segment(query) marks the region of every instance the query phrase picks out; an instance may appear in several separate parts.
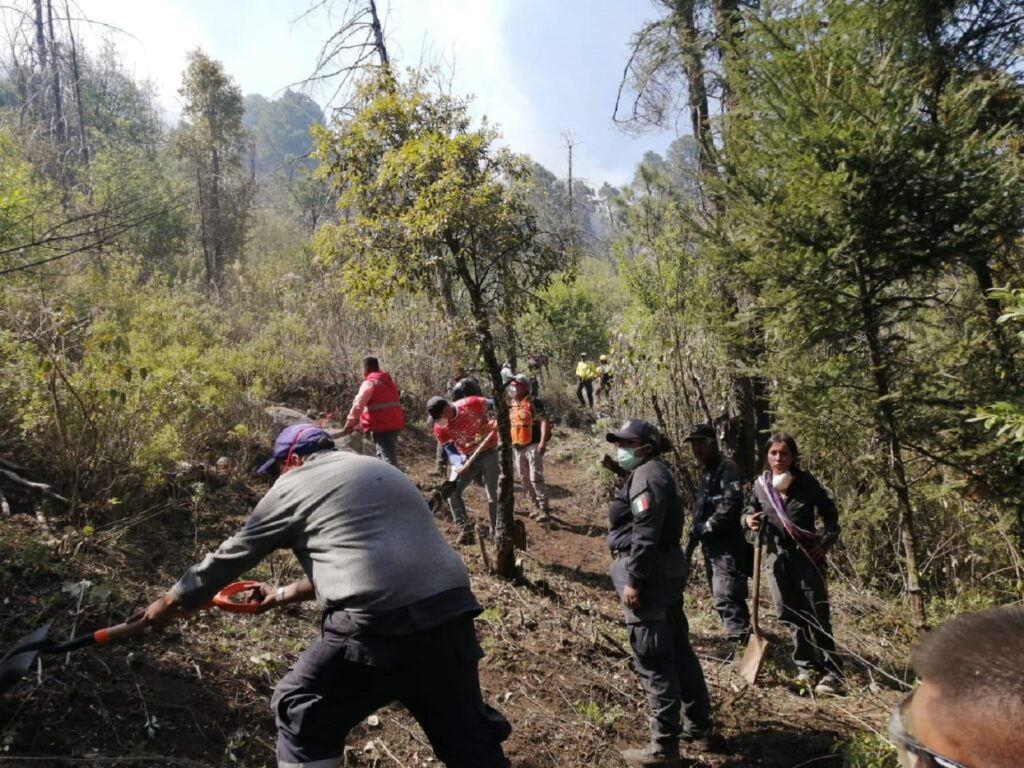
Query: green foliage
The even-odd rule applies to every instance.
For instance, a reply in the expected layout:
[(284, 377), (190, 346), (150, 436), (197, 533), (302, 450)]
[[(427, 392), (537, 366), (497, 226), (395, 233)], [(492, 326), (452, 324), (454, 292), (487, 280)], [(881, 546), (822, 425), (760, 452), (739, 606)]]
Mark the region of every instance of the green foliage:
[[(960, 506), (957, 470), (999, 477), (999, 454), (979, 444), (979, 434), (964, 425), (965, 405), (1000, 387), (1000, 360), (974, 276), (1001, 257), (995, 243), (1020, 231), (1021, 215), (1014, 203), (1024, 188), (1021, 159), (1008, 151), (1012, 126), (992, 120), (991, 101), (1006, 90), (1002, 78), (955, 73), (935, 87), (927, 51), (916, 44), (918, 17), (902, 14), (897, 3), (881, 12), (875, 4), (782, 3), (763, 4), (743, 41), (742, 55), (757, 66), (740, 66), (732, 82), (739, 103), (724, 128), (731, 170), (718, 191), (727, 204), (721, 224), (729, 239), (723, 257), (756, 293), (747, 313), (763, 331), (766, 348), (759, 370), (775, 383), (773, 401), (777, 425), (795, 431), (864, 526), (851, 536), (868, 573), (888, 572), (897, 581), (896, 565), (873, 562), (879, 545), (902, 530), (905, 555), (935, 551), (951, 524), (950, 510)], [(924, 568), (928, 582), (950, 584), (950, 574)], [(931, 470), (908, 472), (907, 465), (933, 462)], [(909, 529), (912, 514), (918, 516), (915, 543)], [(953, 563), (928, 561), (947, 570)]]
[[(1018, 457), (1024, 461), (1024, 403), (1018, 398), (1013, 401), (999, 401), (978, 408), (976, 417), (971, 421), (981, 421), (986, 429), (994, 430), (997, 438), (1001, 441), (1008, 441), (1018, 446)], [(998, 319), (998, 323), (1024, 323), (1024, 289), (1013, 289), (1009, 290), (993, 290), (988, 293), (990, 298), (1004, 302), (1004, 312)], [(1017, 337), (1024, 343), (1024, 329), (1017, 331)]]
[(841, 755), (844, 768), (899, 768), (899, 760), (895, 748), (882, 736), (873, 732), (858, 732), (851, 740), (837, 746), (836, 751)]
[(564, 255), (545, 247), (536, 230), (533, 214), (516, 183), (527, 173), (526, 159), (492, 146), (497, 134), (487, 127), (471, 130), (467, 104), (451, 96), (430, 96), (416, 77), (403, 85), (384, 75), (359, 88), (360, 110), (355, 119), (316, 132), (319, 143), (320, 173), (331, 180), (339, 194), (338, 208), (346, 213), (339, 222), (320, 229), (315, 247), (323, 261), (338, 264), (348, 291), (383, 302), (401, 291), (419, 292), (434, 287), (447, 312), (453, 311), (451, 292), (455, 283), (468, 291), (473, 314), (508, 315), (525, 306), (532, 292), (547, 285), (556, 270), (565, 266)]
[(324, 360), (301, 317), (281, 312), (240, 312), (214, 307), (199, 294), (172, 288), (155, 280), (141, 284), (139, 267), (119, 266), (115, 276), (94, 271), (67, 283), (61, 303), (38, 304), (31, 294), (17, 295), (18, 305), (7, 305), (21, 323), (0, 331), (0, 412), (7, 423), (15, 425), (28, 453), (49, 467), (49, 477), (67, 494), (94, 506), (98, 517), (118, 514), (106, 501), (112, 497), (130, 497), (160, 488), (174, 462), (203, 454), (205, 447), (223, 442), (239, 423), (250, 419), (247, 400), (292, 389)]
[(117, 143), (96, 152), (88, 169), (88, 180), (93, 202), (98, 208), (119, 211), (131, 215), (136, 221), (116, 243), (119, 248), (139, 256), (145, 274), (156, 273), (177, 277), (185, 272), (181, 257), (191, 229), (186, 209), (181, 200), (188, 194), (184, 180), (165, 153), (131, 143)]
[(560, 279), (539, 294), (539, 302), (530, 314), (523, 318), (520, 328), (521, 349), (548, 353), (554, 361), (575, 361), (579, 352), (584, 351), (595, 356), (609, 351), (611, 344), (609, 329), (614, 327), (628, 299), (619, 280), (608, 265), (589, 259), (583, 262), (580, 276), (571, 281)]
[(79, 50), (82, 71), (79, 86), (83, 119), (88, 135), (89, 144), (96, 150), (112, 148), (122, 150), (128, 147), (151, 150), (163, 143), (161, 120), (153, 91), (147, 84), (137, 82), (123, 64), (115, 45), (108, 39), (94, 57)]
[(274, 101), (255, 94), (247, 95), (244, 100), (245, 112), (241, 123), (252, 137), (255, 169), (258, 174), (267, 175), (279, 170), (293, 170), (284, 167), (293, 164), (299, 167), (309, 167), (313, 164), (307, 159), (315, 147), (310, 132), (312, 125), (324, 123), (323, 113), (318, 104), (306, 95), (288, 89)]
[(596, 702), (590, 701), (585, 703), (580, 702), (576, 704), (577, 712), (589, 723), (600, 728), (606, 728), (611, 726), (626, 713), (618, 706), (613, 706), (606, 709)]
[[(54, 193), (45, 183), (38, 181), (32, 165), (25, 157), (25, 149), (10, 131), (0, 128), (0, 154), (4, 161), (0, 164), (0, 269), (14, 266), (23, 262), (25, 256), (16, 246), (33, 242), (35, 233), (46, 229), (48, 211), (54, 207), (51, 200)], [(0, 283), (0, 292), (9, 279), (5, 277)]]
[(244, 243), (253, 190), (251, 182), (242, 165), (247, 146), (242, 121), (244, 110), (241, 91), (224, 70), (222, 65), (197, 49), (190, 53), (180, 93), (185, 101), (182, 112), (182, 123), (173, 140), (175, 153), (187, 166), (189, 178), (194, 181), (196, 217), (198, 221), (199, 240), (203, 251), (206, 284), (215, 290), (221, 288), (228, 258), (240, 255)]
[[(657, 396), (663, 423), (676, 437), (694, 420), (716, 419), (728, 427), (784, 428), (796, 433), (807, 466), (825, 481), (838, 501), (844, 521), (843, 569), (863, 583), (890, 593), (903, 587), (909, 570), (892, 552), (917, 553), (922, 584), (948, 596), (977, 586), (998, 599), (1012, 599), (1019, 591), (1019, 560), (1012, 549), (1024, 538), (1015, 451), (1008, 450), (1024, 343), (1001, 330), (984, 292), (994, 276), (1020, 270), (1019, 254), (1004, 245), (1019, 241), (1024, 174), (1019, 133), (1020, 94), (1007, 59), (1015, 27), (995, 9), (983, 40), (966, 55), (949, 20), (971, 4), (953, 3), (930, 15), (914, 3), (780, 2), (753, 5), (735, 18), (738, 33), (724, 51), (729, 106), (716, 129), (717, 167), (700, 179), (705, 197), (694, 197), (696, 146), (676, 146), (667, 159), (650, 154), (624, 191), (602, 190), (618, 234), (614, 249), (633, 299), (615, 342), (618, 412), (653, 417), (652, 399)], [(756, 422), (744, 385), (764, 381), (772, 425)], [(995, 440), (970, 419), (978, 403), (1001, 403), (976, 414), (1001, 433)], [(638, 108), (668, 103), (669, 91), (644, 95)], [(684, 20), (671, 16), (661, 21), (655, 38)]]

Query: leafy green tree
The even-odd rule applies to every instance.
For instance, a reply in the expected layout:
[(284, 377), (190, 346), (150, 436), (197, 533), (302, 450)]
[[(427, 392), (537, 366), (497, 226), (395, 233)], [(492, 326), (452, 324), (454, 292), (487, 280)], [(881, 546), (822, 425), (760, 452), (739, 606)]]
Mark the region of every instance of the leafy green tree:
[(384, 73), (360, 86), (358, 96), (360, 108), (351, 120), (318, 131), (321, 170), (334, 184), (339, 196), (340, 221), (322, 228), (316, 245), (321, 258), (337, 267), (348, 291), (385, 304), (397, 291), (434, 292), (439, 310), (475, 340), (496, 397), (501, 456), (496, 569), (507, 577), (514, 574), (512, 456), (507, 409), (500, 407), (503, 391), (495, 328), (526, 312), (537, 291), (549, 285), (553, 274), (567, 266), (572, 254), (549, 247), (541, 237), (521, 184), (530, 170), (525, 158), (493, 146), (497, 134), (487, 127), (472, 129), (466, 102), (453, 97), (426, 93), (423, 78), (413, 75), (403, 83)]
[(204, 261), (206, 286), (217, 293), (222, 287), (227, 258), (240, 256), (243, 248), (252, 192), (252, 183), (243, 166), (248, 140), (242, 126), (243, 104), (240, 89), (224, 71), (223, 66), (199, 50), (190, 52), (180, 93), (185, 100), (181, 124), (174, 138), (176, 154), (183, 160), (194, 183), (199, 239)]
[(254, 94), (247, 95), (244, 100), (245, 111), (242, 124), (253, 140), (254, 164), (258, 176), (266, 176), (281, 168), (294, 173), (294, 169), (311, 167), (313, 163), (308, 158), (315, 146), (309, 128), (324, 121), (323, 113), (318, 104), (306, 95), (287, 89), (281, 96), (273, 100)]
[[(1011, 442), (1019, 447), (1019, 457), (1024, 461), (1024, 405), (1018, 397), (1013, 400), (1003, 400), (986, 405), (978, 409), (977, 420), (983, 421), (986, 428), (996, 430), (997, 437)], [(999, 323), (1024, 324), (1024, 289), (1008, 289), (989, 292), (990, 298), (1001, 300), (1005, 303), (1005, 311), (998, 319)], [(1024, 348), (1024, 330), (1018, 330), (1017, 334)]]
[[(956, 401), (928, 384), (910, 355), (932, 315), (946, 298), (940, 279), (969, 259), (990, 260), (1000, 243), (1021, 230), (1022, 164), (1008, 152), (1007, 126), (991, 122), (990, 99), (1001, 87), (998, 76), (951, 76), (940, 85), (931, 108), (920, 100), (931, 81), (934, 46), (920, 44), (927, 31), (907, 4), (763, 2), (744, 36), (742, 63), (732, 81), (738, 106), (727, 116), (725, 133), (731, 172), (718, 191), (726, 205), (722, 221), (735, 269), (757, 286), (755, 313), (768, 337), (764, 373), (778, 382), (774, 396), (783, 417), (795, 409), (845, 420), (835, 407), (851, 399), (828, 400), (828, 393), (853, 389), (855, 409), (872, 428), (874, 466), (890, 491), (898, 522), (906, 589), (916, 626), (924, 626), (917, 511), (910, 464), (921, 456), (916, 438), (957, 423)], [(974, 290), (975, 311), (985, 300)]]

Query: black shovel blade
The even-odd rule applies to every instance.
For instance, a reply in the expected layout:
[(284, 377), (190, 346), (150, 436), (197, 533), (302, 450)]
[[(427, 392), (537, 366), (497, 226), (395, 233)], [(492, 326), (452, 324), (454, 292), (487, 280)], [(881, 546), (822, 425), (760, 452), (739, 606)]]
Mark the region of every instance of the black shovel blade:
[(433, 491), (430, 498), (429, 506), (431, 510), (435, 514), (439, 512), (444, 502), (450, 497), (457, 487), (457, 480), (447, 480), (442, 483), (436, 488)]
[[(29, 672), (38, 657), (40, 646), (48, 643), (47, 638), (51, 624), (47, 623), (28, 635), (21, 638), (5, 656), (0, 668), (0, 695), (4, 694)], [(23, 646), (30, 650), (18, 651)]]

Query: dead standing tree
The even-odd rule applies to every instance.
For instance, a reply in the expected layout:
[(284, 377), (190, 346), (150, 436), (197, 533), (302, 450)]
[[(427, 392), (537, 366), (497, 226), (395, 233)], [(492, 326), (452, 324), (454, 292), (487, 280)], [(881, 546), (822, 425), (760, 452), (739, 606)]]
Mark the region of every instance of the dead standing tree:
[(335, 30), (322, 45), (318, 53), (313, 73), (297, 85), (323, 88), (329, 95), (325, 102), (337, 112), (347, 112), (354, 94), (353, 87), (361, 75), (371, 73), (377, 66), (390, 72), (391, 62), (386, 45), (384, 29), (375, 0), (347, 0), (340, 2), (333, 0), (318, 0), (295, 21), (300, 21), (318, 13), (325, 14), (331, 27)]
[[(711, 104), (716, 100), (724, 113), (733, 102), (729, 85), (730, 51), (743, 34), (737, 18), (737, 0), (659, 0), (667, 13), (662, 19), (646, 24), (633, 38), (631, 55), (625, 67), (612, 119), (626, 130), (637, 131), (676, 124), (683, 114), (687, 114), (698, 147), (696, 181), (702, 204), (691, 224), (698, 237), (719, 237), (717, 224), (724, 210), (724, 201), (719, 193), (723, 175), (722, 157), (727, 151), (723, 137), (716, 134), (711, 118)], [(760, 441), (769, 430), (767, 381), (747, 372), (762, 351), (756, 344), (727, 337), (728, 357), (738, 362), (738, 370), (730, 373), (729, 409), (724, 442), (744, 473), (751, 477), (758, 469)], [(723, 274), (713, 281), (720, 301), (730, 316), (737, 317), (743, 300)], [(757, 332), (746, 335), (749, 340), (758, 338)]]

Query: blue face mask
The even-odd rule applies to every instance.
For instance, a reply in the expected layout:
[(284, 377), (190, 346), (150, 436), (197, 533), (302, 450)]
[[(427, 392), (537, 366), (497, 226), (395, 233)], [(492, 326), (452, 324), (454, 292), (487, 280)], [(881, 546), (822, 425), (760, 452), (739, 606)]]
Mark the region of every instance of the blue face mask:
[(631, 470), (635, 468), (641, 463), (642, 459), (637, 457), (635, 448), (626, 448), (621, 446), (617, 446), (617, 461), (624, 469)]

